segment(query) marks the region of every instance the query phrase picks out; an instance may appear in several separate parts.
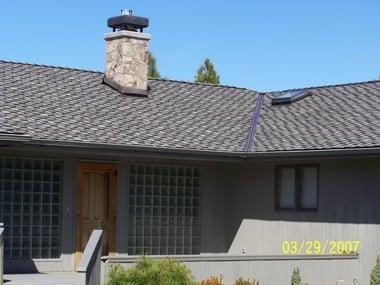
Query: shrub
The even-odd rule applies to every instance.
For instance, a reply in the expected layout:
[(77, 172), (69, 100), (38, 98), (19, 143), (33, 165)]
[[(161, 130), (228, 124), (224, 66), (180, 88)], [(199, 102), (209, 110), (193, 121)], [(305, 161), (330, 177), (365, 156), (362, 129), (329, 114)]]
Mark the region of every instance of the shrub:
[(299, 268), (294, 268), (293, 271), (291, 279), (291, 285), (302, 285), (302, 281), (301, 279), (300, 272)]
[(125, 281), (127, 277), (127, 273), (126, 270), (118, 265), (114, 266), (112, 266), (109, 274), (108, 277), (107, 285), (117, 285), (126, 284)]
[(246, 280), (241, 277), (235, 281), (234, 284), (235, 285), (259, 285), (259, 282), (255, 280), (251, 281), (250, 279), (246, 279)]
[(223, 277), (221, 276), (219, 277), (211, 277), (205, 280), (199, 282), (198, 285), (223, 285)]
[(377, 257), (375, 266), (374, 267), (372, 270), (370, 278), (370, 285), (380, 285), (380, 257)]
[(119, 266), (113, 266), (108, 275), (107, 285), (194, 285), (195, 283), (189, 269), (184, 265), (170, 259), (162, 259), (157, 261), (144, 257), (137, 261), (134, 267), (127, 269), (125, 269)]

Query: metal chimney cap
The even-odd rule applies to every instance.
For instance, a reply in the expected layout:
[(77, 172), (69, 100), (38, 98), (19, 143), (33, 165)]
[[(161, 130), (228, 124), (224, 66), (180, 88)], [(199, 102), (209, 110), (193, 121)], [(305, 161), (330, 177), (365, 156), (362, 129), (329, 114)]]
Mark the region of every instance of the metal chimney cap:
[(133, 10), (127, 9), (122, 9), (120, 10), (121, 14), (122, 15), (133, 15)]
[(107, 23), (108, 27), (113, 28), (114, 31), (119, 30), (127, 30), (134, 31), (139, 30), (142, 32), (144, 28), (148, 27), (149, 25), (149, 19), (144, 17), (140, 17), (131, 15), (122, 15), (120, 16), (112, 17), (108, 19)]

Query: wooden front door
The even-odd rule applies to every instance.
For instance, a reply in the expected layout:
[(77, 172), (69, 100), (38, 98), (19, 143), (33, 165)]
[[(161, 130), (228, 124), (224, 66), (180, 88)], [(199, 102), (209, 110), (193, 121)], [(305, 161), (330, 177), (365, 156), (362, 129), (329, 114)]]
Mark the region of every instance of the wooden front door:
[(75, 264), (78, 265), (83, 251), (93, 230), (96, 229), (103, 229), (103, 255), (112, 255), (115, 251), (115, 235), (116, 213), (116, 172), (117, 168), (115, 164), (91, 163), (79, 163), (77, 170), (76, 221), (76, 245)]

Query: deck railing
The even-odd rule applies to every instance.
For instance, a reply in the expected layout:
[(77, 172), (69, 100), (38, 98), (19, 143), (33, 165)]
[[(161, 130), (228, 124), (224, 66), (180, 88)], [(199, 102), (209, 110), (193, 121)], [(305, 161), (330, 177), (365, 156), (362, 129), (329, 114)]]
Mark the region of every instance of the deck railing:
[(3, 223), (0, 223), (0, 285), (4, 284), (3, 283), (3, 275), (4, 257), (4, 248), (3, 250), (4, 242), (4, 230)]
[(78, 285), (101, 285), (101, 265), (102, 243), (102, 238), (103, 230), (94, 230), (91, 235), (83, 254), (79, 265), (77, 269), (79, 276)]

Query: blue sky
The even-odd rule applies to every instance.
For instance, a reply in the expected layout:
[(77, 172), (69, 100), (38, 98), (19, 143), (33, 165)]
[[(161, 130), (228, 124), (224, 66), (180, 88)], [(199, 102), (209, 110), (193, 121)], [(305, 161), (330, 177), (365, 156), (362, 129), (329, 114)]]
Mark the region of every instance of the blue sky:
[(233, 1), (211, 0), (174, 1), (164, 0), (130, 0), (126, 1), (114, 0), (66, 0), (62, 1), (44, 0), (0, 0), (0, 59), (99, 70), (103, 70), (104, 58), (104, 46), (103, 35), (110, 30), (106, 26), (107, 17), (118, 15), (121, 8), (132, 8), (135, 15), (150, 17), (150, 27), (146, 30), (153, 35), (150, 44), (151, 50), (157, 58), (159, 71), (165, 77), (182, 80), (193, 80), (195, 71), (205, 57), (211, 57), (224, 84), (253, 88), (260, 91), (275, 90), (297, 87), (361, 81), (376, 79), (380, 74), (380, 0), (363, 0), (273, 1), (237, 0)]

